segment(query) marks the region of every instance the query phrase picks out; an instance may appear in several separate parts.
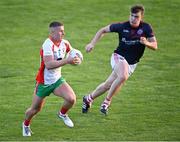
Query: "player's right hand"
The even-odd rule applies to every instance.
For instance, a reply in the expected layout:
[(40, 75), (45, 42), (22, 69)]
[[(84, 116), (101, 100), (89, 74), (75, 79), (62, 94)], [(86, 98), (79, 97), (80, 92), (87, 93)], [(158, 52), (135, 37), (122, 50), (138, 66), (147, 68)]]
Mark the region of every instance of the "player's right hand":
[(87, 44), (85, 48), (86, 50), (86, 52), (91, 52), (94, 47), (95, 46), (91, 43), (90, 43), (88, 44)]
[(67, 63), (70, 64), (76, 64), (74, 65), (79, 64), (81, 63), (81, 59), (79, 57), (75, 57), (73, 58), (69, 56), (67, 59)]

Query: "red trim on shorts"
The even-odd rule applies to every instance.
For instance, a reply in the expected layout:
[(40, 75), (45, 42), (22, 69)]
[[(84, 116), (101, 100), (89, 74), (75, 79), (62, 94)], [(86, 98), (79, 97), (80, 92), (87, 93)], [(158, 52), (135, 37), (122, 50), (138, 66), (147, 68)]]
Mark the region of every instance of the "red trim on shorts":
[(37, 94), (38, 88), (39, 83), (37, 82), (36, 81), (35, 90), (35, 94)]
[(116, 53), (114, 53), (114, 59), (115, 63), (118, 63), (119, 59), (118, 54)]

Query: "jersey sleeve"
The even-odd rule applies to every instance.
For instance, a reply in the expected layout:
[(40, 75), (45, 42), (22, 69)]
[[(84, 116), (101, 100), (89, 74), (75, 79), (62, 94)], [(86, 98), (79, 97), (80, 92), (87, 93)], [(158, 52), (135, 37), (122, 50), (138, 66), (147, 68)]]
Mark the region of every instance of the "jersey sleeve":
[(43, 56), (53, 55), (52, 46), (53, 45), (49, 42), (45, 41), (42, 47), (43, 49)]
[(122, 28), (122, 24), (120, 23), (114, 23), (110, 25), (110, 31), (113, 32), (120, 32)]
[(147, 24), (146, 27), (146, 37), (149, 38), (154, 37), (154, 33), (152, 28), (151, 25)]

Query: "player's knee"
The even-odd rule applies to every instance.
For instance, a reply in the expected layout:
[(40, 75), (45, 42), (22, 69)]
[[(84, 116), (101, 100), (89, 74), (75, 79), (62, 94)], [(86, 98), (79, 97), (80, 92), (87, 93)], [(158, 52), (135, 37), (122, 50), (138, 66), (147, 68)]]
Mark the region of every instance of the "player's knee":
[(76, 97), (70, 97), (68, 100), (69, 103), (73, 105), (76, 103)]
[(125, 82), (128, 78), (128, 74), (126, 73), (122, 74), (124, 75), (119, 76), (119, 80), (122, 82)]

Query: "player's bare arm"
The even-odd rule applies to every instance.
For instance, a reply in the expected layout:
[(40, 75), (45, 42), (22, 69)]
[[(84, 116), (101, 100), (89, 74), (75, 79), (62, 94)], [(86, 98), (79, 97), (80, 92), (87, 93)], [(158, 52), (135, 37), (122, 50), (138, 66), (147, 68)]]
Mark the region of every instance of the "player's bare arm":
[(48, 56), (44, 56), (44, 62), (47, 69), (52, 69), (57, 68), (63, 66), (67, 64), (77, 64), (81, 61), (80, 60), (78, 57), (72, 58), (69, 56), (70, 57), (57, 61), (58, 60), (54, 60), (53, 56), (49, 55)]
[(90, 52), (94, 47), (97, 42), (105, 35), (103, 34), (110, 32), (110, 25), (107, 26), (102, 28), (96, 33), (96, 34), (92, 40), (89, 44), (87, 44), (85, 48), (86, 48), (86, 52)]
[(153, 50), (157, 50), (158, 46), (157, 48), (157, 42), (155, 37), (148, 38), (142, 37), (141, 36), (140, 41), (141, 43), (145, 45), (147, 45), (145, 46)]

